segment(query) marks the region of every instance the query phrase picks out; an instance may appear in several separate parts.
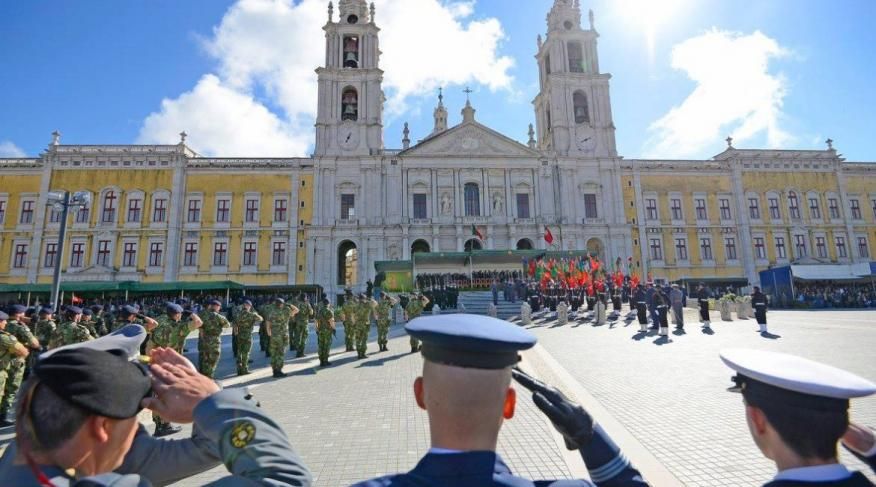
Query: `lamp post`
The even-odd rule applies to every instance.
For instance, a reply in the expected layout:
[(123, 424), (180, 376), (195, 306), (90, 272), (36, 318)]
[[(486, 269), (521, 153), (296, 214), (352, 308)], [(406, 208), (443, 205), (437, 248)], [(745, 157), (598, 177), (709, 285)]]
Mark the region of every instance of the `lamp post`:
[(61, 215), (56, 257), (54, 269), (52, 291), (50, 300), (52, 311), (59, 312), (59, 303), (61, 276), (61, 264), (64, 254), (64, 246), (68, 214), (70, 208), (88, 207), (90, 200), (90, 193), (86, 192), (77, 192), (71, 195), (70, 191), (57, 191), (48, 193), (48, 204), (51, 204), (55, 210), (61, 211)]

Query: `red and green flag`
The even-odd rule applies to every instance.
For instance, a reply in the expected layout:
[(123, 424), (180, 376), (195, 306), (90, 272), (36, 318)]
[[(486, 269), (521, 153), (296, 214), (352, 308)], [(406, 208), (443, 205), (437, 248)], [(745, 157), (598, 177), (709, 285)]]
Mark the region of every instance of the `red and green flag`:
[(545, 230), (544, 237), (545, 240), (549, 245), (553, 243), (554, 239), (554, 238), (549, 228), (550, 227), (545, 226)]
[(481, 240), (485, 240), (485, 235), (483, 231), (479, 228), (476, 225), (472, 224), (472, 236), (476, 236), (477, 237)]

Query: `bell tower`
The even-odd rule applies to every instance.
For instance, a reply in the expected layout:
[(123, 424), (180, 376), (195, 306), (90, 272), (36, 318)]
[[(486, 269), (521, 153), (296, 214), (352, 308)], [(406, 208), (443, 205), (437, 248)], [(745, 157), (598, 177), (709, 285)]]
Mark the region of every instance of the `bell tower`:
[(325, 66), (317, 69), (318, 79), (318, 100), (315, 155), (354, 156), (364, 156), (376, 154), (383, 149), (382, 130), (382, 115), (384, 96), (382, 89), (382, 71), (379, 67), (379, 29), (375, 23), (375, 8), (373, 3), (369, 6), (365, 0), (340, 0), (338, 5), (339, 19), (334, 20), (334, 5), (330, 1), (328, 5), (328, 21), (324, 27), (326, 43)]
[(615, 128), (613, 122), (610, 102), (609, 81), (612, 75), (600, 72), (597, 45), (598, 34), (595, 29), (593, 12), (589, 11), (589, 30), (581, 27), (581, 12), (579, 0), (555, 0), (547, 19), (547, 38), (538, 37), (538, 51), (536, 55), (540, 77), (540, 91), (533, 102), (536, 115), (538, 149), (553, 152), (562, 156), (585, 157), (616, 157)]

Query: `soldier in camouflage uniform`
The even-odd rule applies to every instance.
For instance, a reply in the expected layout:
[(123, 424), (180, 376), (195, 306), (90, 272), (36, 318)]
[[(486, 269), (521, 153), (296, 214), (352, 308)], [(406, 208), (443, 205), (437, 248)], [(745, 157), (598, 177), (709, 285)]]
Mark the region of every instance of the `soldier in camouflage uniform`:
[[(158, 318), (158, 324), (152, 332), (151, 343), (152, 347), (159, 347), (172, 348), (181, 354), (187, 337), (190, 332), (201, 327), (203, 323), (198, 315), (192, 313), (191, 320), (182, 321), (183, 308), (176, 303), (166, 303), (166, 314)], [(174, 426), (167, 422), (163, 421), (161, 417), (153, 412), (153, 421), (155, 425), (155, 431), (153, 436), (158, 437), (169, 435), (181, 431), (181, 427)]]
[(109, 329), (106, 324), (104, 311), (103, 306), (99, 305), (92, 305), (90, 308), (93, 314), (94, 327), (99, 336), (103, 336), (109, 333)]
[[(20, 343), (15, 336), (6, 331), (9, 317), (10, 316), (0, 310), (0, 403), (6, 403), (5, 391), (10, 375), (10, 369), (15, 361), (24, 362), (29, 353), (27, 347)], [(8, 412), (4, 412), (0, 417), (0, 427), (12, 426), (15, 423), (7, 417)]]
[(328, 298), (323, 298), (322, 302), (317, 308), (315, 315), (317, 339), (318, 339), (318, 353), (321, 367), (330, 365), (329, 359), (330, 350), (332, 342), (332, 338), (335, 333), (334, 313), (330, 304)]
[[(8, 414), (12, 409), (18, 391), (25, 374), (27, 362), (24, 357), (19, 357), (12, 360), (7, 368), (7, 377), (3, 399), (0, 403), (0, 418), (3, 418), (0, 426), (14, 424), (11, 418), (7, 418)], [(15, 337), (17, 341), (31, 351), (39, 351), (39, 341), (32, 334), (25, 317), (26, 307), (19, 305), (15, 305), (10, 308), (10, 316), (5, 327), (7, 333)]]
[(206, 311), (202, 312), (201, 320), (203, 324), (200, 330), (199, 345), (199, 371), (204, 375), (208, 377), (213, 378), (217, 366), (221, 355), (221, 336), (223, 328), (229, 327), (230, 323), (220, 312), (222, 304), (217, 300), (212, 300), (208, 303)]
[(50, 339), (48, 348), (52, 349), (67, 345), (88, 341), (95, 338), (86, 327), (81, 324), (82, 312), (80, 308), (73, 306), (68, 306), (65, 312), (63, 321), (57, 327)]
[(356, 314), (357, 304), (355, 298), (350, 290), (346, 290), (344, 302), (341, 308), (341, 315), (340, 317), (344, 325), (344, 335), (346, 351), (353, 351), (356, 331)]
[(286, 304), (282, 298), (275, 298), (273, 305), (269, 306), (264, 317), (265, 321), (266, 331), (270, 339), (270, 356), (271, 366), (273, 370), (273, 377), (285, 377), (286, 375), (282, 370), (285, 360), (285, 355), (287, 344), (289, 339), (288, 332), (288, 323), (298, 312), (298, 308), (290, 304)]
[[(408, 303), (406, 308), (407, 320), (409, 321), (420, 316), (428, 302), (428, 298), (415, 293)], [(420, 342), (412, 336), (410, 338), (411, 352), (414, 353), (418, 352), (420, 348)]]
[[(265, 353), (266, 358), (270, 356), (270, 337), (267, 333), (267, 329), (263, 323), (259, 330), (259, 340), (260, 350)], [(265, 317), (272, 305), (271, 303), (265, 303), (258, 309), (258, 313), (263, 317)]]
[(355, 342), (358, 359), (366, 358), (368, 334), (370, 333), (371, 319), (374, 314), (374, 309), (377, 303), (372, 299), (364, 294), (359, 294), (356, 312), (356, 327)]
[(39, 319), (34, 327), (34, 334), (40, 344), (41, 350), (44, 351), (48, 349), (48, 346), (52, 336), (57, 327), (57, 325), (52, 318), (53, 312), (52, 308), (44, 307), (39, 311)]
[(233, 335), (237, 337), (238, 350), (237, 361), (237, 371), (238, 375), (245, 375), (250, 373), (248, 368), (250, 352), (252, 347), (252, 334), (255, 323), (263, 323), (263, 317), (253, 309), (251, 301), (245, 300), (237, 309), (235, 313), (232, 328)]
[(388, 334), (391, 322), (390, 315), (393, 308), (397, 303), (397, 300), (385, 293), (382, 293), (379, 303), (376, 309), (378, 337), (377, 339), (380, 351), (388, 351)]
[(96, 323), (93, 318), (93, 313), (90, 308), (86, 308), (82, 310), (82, 317), (78, 324), (85, 327), (93, 338), (97, 338), (101, 335), (97, 332)]
[(296, 357), (304, 357), (305, 351), (308, 335), (308, 326), (309, 320), (313, 318), (314, 314), (314, 310), (310, 303), (307, 294), (301, 296), (297, 304), (299, 311), (295, 316), (292, 328), (294, 332), (291, 336), (294, 338), (290, 344), (290, 349), (294, 348), (297, 352)]

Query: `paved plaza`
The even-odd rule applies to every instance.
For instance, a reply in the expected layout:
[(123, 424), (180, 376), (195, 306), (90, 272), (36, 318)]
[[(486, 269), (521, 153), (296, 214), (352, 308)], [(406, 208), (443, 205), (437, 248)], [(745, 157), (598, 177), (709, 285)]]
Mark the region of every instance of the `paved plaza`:
[[(761, 337), (753, 320), (713, 323), (714, 334), (703, 334), (692, 310), (688, 310), (686, 334), (673, 334), (669, 342), (661, 341), (654, 333), (640, 334), (636, 323), (621, 322), (598, 327), (573, 321), (560, 327), (551, 319), (538, 319), (528, 327), (539, 337), (539, 346), (524, 355), (524, 368), (558, 387), (585, 406), (653, 485), (760, 485), (775, 473), (772, 464), (761, 456), (748, 434), (740, 395), (726, 392), (732, 373), (718, 358), (718, 350), (730, 347), (746, 347), (794, 353), (856, 372), (871, 379), (876, 378), (876, 362), (871, 351), (876, 339), (876, 313), (865, 311), (775, 311), (770, 313), (771, 338)], [(411, 354), (403, 328), (394, 325), (388, 352), (377, 353), (372, 336), (370, 357), (355, 361), (355, 353), (343, 353), (341, 340), (336, 340), (331, 368), (318, 369), (312, 335), (307, 358), (287, 360), (288, 378), (272, 380), (264, 354), (256, 351), (253, 375), (234, 377), (227, 335), (218, 376), (226, 387), (249, 387), (284, 429), (312, 472), (317, 486), (338, 486), (374, 476), (411, 469), (429, 446), (428, 418), (415, 404), (411, 386), (423, 363), (419, 355)], [(525, 393), (519, 396), (517, 414), (502, 430), (498, 449), (515, 473), (534, 478), (586, 477), (586, 471), (579, 457), (564, 450), (561, 440)], [(853, 401), (852, 418), (866, 425), (876, 426), (876, 397)], [(222, 466), (177, 485), (196, 486), (225, 474)], [(843, 453), (842, 460), (855, 468), (864, 469), (852, 456)], [(11, 430), (0, 430), (0, 446), (9, 441)], [(189, 341), (189, 350), (196, 350), (195, 342)]]

